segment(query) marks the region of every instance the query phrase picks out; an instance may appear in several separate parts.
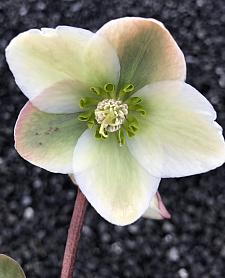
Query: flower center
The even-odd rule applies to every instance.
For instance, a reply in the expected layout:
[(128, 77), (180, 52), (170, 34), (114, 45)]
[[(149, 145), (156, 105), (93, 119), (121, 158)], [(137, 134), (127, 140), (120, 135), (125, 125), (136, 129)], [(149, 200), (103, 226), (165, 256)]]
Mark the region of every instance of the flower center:
[(105, 99), (98, 103), (96, 110), (95, 108), (95, 118), (98, 124), (100, 124), (100, 128), (99, 132), (102, 136), (107, 137), (108, 137), (107, 133), (104, 132), (114, 132), (120, 129), (128, 114), (128, 105), (119, 100), (109, 99)]
[(138, 132), (139, 128), (139, 119), (146, 114), (145, 108), (140, 97), (132, 96), (134, 92), (134, 84), (126, 84), (119, 90), (116, 89), (115, 85), (108, 83), (101, 87), (90, 87), (90, 95), (86, 97), (80, 98), (80, 106), (84, 111), (79, 113), (78, 119), (81, 121), (86, 122), (88, 128), (95, 130), (95, 139), (105, 139), (110, 136), (114, 136), (109, 133), (114, 133), (116, 139), (120, 146), (124, 145), (126, 141), (126, 137), (133, 137)]

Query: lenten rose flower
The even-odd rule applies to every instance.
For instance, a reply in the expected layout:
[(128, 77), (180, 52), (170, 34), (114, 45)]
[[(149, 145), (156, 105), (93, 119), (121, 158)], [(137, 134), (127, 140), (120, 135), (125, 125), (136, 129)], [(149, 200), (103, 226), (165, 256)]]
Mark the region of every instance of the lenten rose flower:
[(74, 175), (79, 187), (93, 207), (109, 222), (120, 225), (132, 223), (145, 213), (151, 217), (158, 213), (162, 208), (156, 194), (161, 177), (181, 177), (209, 171), (223, 164), (225, 159), (225, 146), (221, 127), (215, 122), (216, 113), (210, 103), (195, 89), (184, 82), (186, 74), (185, 60), (181, 50), (163, 24), (153, 19), (133, 18), (120, 18), (107, 23), (95, 33), (79, 28), (60, 26), (55, 29), (45, 28), (39, 30), (33, 29), (20, 34), (12, 40), (6, 50), (7, 61), (18, 85), (29, 100), (20, 113), (15, 129), (15, 145), (19, 154), (28, 161), (51, 172)]

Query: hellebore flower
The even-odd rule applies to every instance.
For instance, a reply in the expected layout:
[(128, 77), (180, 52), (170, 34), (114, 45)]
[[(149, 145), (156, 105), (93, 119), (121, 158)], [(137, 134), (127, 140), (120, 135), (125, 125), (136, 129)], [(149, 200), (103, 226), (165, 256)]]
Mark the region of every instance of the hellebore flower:
[(6, 57), (17, 84), (29, 100), (20, 113), (15, 129), (15, 146), (20, 155), (26, 160), (51, 172), (74, 175), (79, 187), (93, 207), (109, 222), (120, 225), (132, 223), (145, 213), (151, 203), (153, 207), (158, 206), (158, 215), (161, 202), (155, 204), (153, 200), (162, 177), (180, 177), (208, 171), (222, 165), (225, 159), (225, 146), (221, 127), (215, 122), (216, 113), (210, 103), (196, 90), (184, 82), (186, 74), (186, 64), (182, 52), (164, 25), (154, 19), (130, 18), (120, 18), (107, 23), (95, 33), (82, 29), (64, 26), (60, 26), (55, 29), (45, 28), (39, 30), (33, 29), (20, 34), (12, 40), (6, 50)]

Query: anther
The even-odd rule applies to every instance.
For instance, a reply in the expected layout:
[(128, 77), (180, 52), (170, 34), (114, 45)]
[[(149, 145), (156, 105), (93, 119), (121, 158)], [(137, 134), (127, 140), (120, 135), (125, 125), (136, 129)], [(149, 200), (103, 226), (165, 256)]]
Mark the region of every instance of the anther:
[(107, 137), (107, 132), (114, 132), (120, 129), (125, 119), (128, 114), (128, 105), (119, 100), (110, 99), (106, 99), (100, 102), (99, 102), (95, 111), (95, 118), (97, 122), (100, 126), (99, 132), (102, 136)]

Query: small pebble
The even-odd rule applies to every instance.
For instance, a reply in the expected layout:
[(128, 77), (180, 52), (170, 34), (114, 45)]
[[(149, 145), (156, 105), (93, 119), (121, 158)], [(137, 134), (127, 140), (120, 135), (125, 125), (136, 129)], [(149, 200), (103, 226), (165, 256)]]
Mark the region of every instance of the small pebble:
[(188, 278), (189, 276), (189, 275), (186, 269), (185, 268), (181, 268), (178, 272), (178, 274), (180, 278)]
[(116, 242), (112, 244), (111, 247), (112, 252), (116, 254), (116, 255), (120, 255), (122, 253), (122, 249), (119, 243)]
[(169, 250), (168, 255), (169, 260), (170, 260), (174, 262), (178, 261), (179, 259), (179, 253), (177, 249), (178, 248), (173, 247)]
[(27, 207), (24, 211), (24, 218), (28, 220), (31, 220), (34, 216), (34, 211), (32, 207)]

